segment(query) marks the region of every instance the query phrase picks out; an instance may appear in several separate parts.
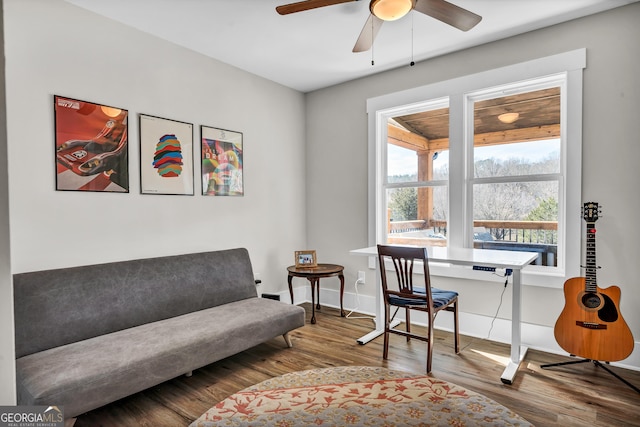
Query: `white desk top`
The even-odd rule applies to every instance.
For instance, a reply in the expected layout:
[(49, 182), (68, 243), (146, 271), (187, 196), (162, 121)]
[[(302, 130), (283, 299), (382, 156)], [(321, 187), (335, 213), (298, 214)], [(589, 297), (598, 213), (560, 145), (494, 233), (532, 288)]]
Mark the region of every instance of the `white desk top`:
[[(537, 258), (538, 254), (534, 252), (528, 252), (482, 249), (460, 248), (435, 247), (426, 247), (430, 261), (437, 262), (452, 263), (460, 265), (479, 266), (486, 266), (498, 268), (502, 268), (521, 269), (528, 265)], [(351, 250), (350, 253), (356, 255), (377, 256), (377, 246)]]

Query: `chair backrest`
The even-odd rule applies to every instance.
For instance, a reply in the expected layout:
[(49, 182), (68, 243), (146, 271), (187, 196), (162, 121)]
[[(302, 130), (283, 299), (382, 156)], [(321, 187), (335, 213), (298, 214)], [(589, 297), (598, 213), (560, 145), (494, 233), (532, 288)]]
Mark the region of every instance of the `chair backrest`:
[[(391, 296), (414, 299), (417, 301), (426, 301), (427, 307), (432, 307), (433, 303), (431, 289), (427, 249), (423, 247), (388, 245), (377, 245), (380, 270), (383, 293), (386, 301)], [(387, 280), (385, 260), (391, 260), (395, 269), (398, 286), (398, 290), (391, 289)], [(416, 261), (420, 261), (422, 265), (422, 270), (424, 281), (420, 286), (414, 286), (414, 268)]]

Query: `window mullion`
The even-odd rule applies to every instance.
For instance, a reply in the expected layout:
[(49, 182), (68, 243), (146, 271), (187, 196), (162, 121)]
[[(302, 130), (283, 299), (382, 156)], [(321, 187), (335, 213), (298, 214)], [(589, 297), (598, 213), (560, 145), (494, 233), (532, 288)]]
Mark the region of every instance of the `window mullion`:
[(455, 94), (450, 96), (449, 135), (449, 166), (450, 170), (449, 177), (449, 214), (447, 231), (448, 233), (448, 245), (451, 247), (464, 247), (467, 240), (468, 232), (465, 222), (467, 222), (466, 213), (466, 209), (468, 205), (467, 194), (467, 183), (468, 173), (465, 158), (466, 160), (465, 128), (464, 124), (465, 114), (464, 98), (462, 94)]

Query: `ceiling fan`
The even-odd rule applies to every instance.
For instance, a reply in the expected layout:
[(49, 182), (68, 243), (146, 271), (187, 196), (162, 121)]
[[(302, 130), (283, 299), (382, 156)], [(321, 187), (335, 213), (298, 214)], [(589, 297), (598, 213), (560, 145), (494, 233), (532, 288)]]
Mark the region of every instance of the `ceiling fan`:
[[(401, 18), (412, 10), (425, 14), (463, 31), (468, 31), (481, 21), (482, 17), (469, 11), (444, 0), (371, 0), (369, 6), (371, 14), (367, 20), (353, 48), (353, 52), (361, 52), (369, 50), (372, 46), (375, 38), (384, 21), (393, 21)], [(359, 0), (306, 0), (276, 7), (276, 11), (281, 15), (289, 14)]]

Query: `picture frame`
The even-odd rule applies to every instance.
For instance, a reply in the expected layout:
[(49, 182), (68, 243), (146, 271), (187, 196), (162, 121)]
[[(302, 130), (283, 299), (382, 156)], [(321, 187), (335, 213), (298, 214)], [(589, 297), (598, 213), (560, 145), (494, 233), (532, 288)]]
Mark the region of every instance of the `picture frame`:
[(310, 268), (317, 267), (317, 259), (315, 250), (305, 250), (301, 251), (295, 251), (295, 268)]
[(139, 114), (140, 164), (140, 194), (183, 195), (194, 195), (194, 157), (193, 124), (176, 120), (159, 117), (146, 114)]
[(244, 196), (243, 173), (243, 134), (239, 132), (202, 125), (201, 126), (201, 161), (202, 195), (211, 196)]
[(128, 143), (128, 110), (120, 108), (58, 95), (54, 95), (55, 153), (56, 175), (55, 179), (56, 191), (81, 191), (129, 193)]

